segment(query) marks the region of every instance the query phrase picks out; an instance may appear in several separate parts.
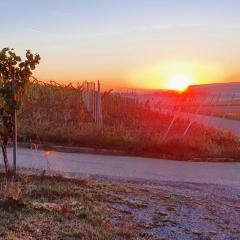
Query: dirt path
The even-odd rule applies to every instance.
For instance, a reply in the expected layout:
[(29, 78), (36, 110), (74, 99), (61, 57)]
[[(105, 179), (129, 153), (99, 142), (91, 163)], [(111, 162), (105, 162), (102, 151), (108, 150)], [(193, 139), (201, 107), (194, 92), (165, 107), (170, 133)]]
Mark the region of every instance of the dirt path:
[(154, 181), (163, 181), (184, 182), (197, 183), (218, 184), (240, 188), (240, 163), (210, 163), (188, 162), (184, 162), (135, 157), (109, 156), (89, 154), (79, 154), (55, 152), (46, 152), (39, 150), (38, 151), (27, 149), (18, 149), (18, 159), (17, 163), (19, 167), (31, 168), (40, 170), (45, 169), (49, 171), (58, 171), (62, 173), (68, 173), (71, 175), (78, 174), (111, 176), (113, 177), (139, 179)]

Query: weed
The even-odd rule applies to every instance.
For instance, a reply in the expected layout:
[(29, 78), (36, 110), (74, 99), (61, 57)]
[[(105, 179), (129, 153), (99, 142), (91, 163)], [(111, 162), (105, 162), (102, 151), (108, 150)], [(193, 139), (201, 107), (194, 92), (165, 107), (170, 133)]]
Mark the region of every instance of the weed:
[(4, 203), (7, 205), (17, 205), (21, 203), (22, 203), (23, 199), (23, 194), (22, 190), (21, 185), (20, 183), (15, 181), (16, 180), (5, 180), (1, 185), (1, 191), (3, 198)]

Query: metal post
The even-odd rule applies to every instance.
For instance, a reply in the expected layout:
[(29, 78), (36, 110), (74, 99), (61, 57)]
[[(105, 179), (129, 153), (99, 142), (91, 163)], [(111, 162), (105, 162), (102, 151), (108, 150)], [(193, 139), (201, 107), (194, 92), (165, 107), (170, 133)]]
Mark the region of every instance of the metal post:
[(13, 122), (13, 168), (16, 173), (17, 167), (17, 113), (16, 106), (17, 102), (16, 89), (16, 83), (14, 79), (12, 81), (13, 100), (14, 104)]
[(13, 152), (13, 166), (15, 173), (17, 169), (17, 112), (15, 107), (14, 112), (14, 137)]
[(97, 127), (100, 128), (100, 84), (98, 79), (97, 84), (97, 116), (98, 114), (97, 119)]
[(99, 128), (102, 128), (103, 126), (102, 111), (101, 95), (100, 83), (99, 79), (98, 81), (98, 106), (99, 120)]
[[(194, 122), (194, 117), (197, 118), (197, 116), (201, 110), (204, 104), (204, 103), (201, 103), (194, 114), (196, 115), (194, 116), (192, 116), (192, 118), (187, 127), (183, 133), (183, 137), (185, 137), (187, 134), (189, 130), (192, 125), (196, 120)], [(205, 100), (205, 102), (206, 104), (207, 100)]]
[[(180, 104), (176, 112), (174, 113), (173, 111), (173, 117), (168, 127), (166, 132), (163, 137), (163, 139), (164, 141), (167, 137), (169, 133), (177, 118), (180, 114), (182, 109), (181, 97), (179, 95), (179, 104)], [(177, 104), (177, 99), (176, 102)]]
[(96, 111), (97, 113), (96, 108), (96, 90), (95, 81), (93, 84), (93, 113), (94, 121), (96, 122), (97, 117), (96, 116)]

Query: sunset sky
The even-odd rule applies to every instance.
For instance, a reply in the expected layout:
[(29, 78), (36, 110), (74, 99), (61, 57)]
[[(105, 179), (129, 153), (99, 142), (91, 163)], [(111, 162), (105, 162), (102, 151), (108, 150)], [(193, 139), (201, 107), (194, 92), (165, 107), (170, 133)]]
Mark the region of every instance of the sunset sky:
[(22, 55), (26, 49), (30, 49), (34, 52), (38, 52), (43, 57), (39, 69), (35, 74), (41, 80), (52, 80), (64, 82), (74, 82), (86, 80), (95, 80), (100, 79), (104, 86), (115, 87), (158, 88), (171, 88), (176, 82), (185, 79), (188, 84), (194, 84), (227, 81), (240, 81), (240, 1), (234, 0), (120, 0), (9, 0), (0, 2), (1, 13), (0, 18), (1, 35), (0, 42), (1, 47), (12, 47)]

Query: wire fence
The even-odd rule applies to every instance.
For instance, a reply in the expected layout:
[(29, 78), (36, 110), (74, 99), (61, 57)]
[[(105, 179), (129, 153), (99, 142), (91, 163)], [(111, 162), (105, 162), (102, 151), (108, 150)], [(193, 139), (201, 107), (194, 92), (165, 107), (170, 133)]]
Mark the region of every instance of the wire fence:
[(92, 117), (93, 120), (96, 124), (98, 129), (102, 129), (103, 127), (102, 108), (102, 101), (101, 94), (100, 81), (97, 81), (97, 85), (95, 82), (91, 82), (85, 81), (82, 84), (82, 91), (81, 91), (83, 102), (84, 103), (87, 110)]
[(226, 95), (220, 93), (199, 95), (193, 94), (187, 92), (183, 94), (158, 92), (147, 92), (128, 89), (124, 89), (124, 91), (102, 91), (100, 81), (94, 82), (85, 81), (74, 86), (71, 84), (67, 85), (63, 85), (53, 82), (46, 83), (34, 79), (24, 100), (23, 108), (20, 114), (20, 118), (21, 132), (22, 136), (26, 135), (41, 136), (45, 135), (44, 139), (53, 139), (58, 132), (64, 138), (71, 142), (71, 138), (77, 138), (76, 132), (86, 132), (82, 136), (90, 131), (94, 131), (103, 130), (110, 127), (123, 127), (137, 129), (146, 127), (154, 129), (160, 132), (163, 140), (176, 131), (182, 137), (186, 136), (195, 124), (199, 124), (204, 128), (213, 127), (222, 130), (231, 131), (240, 136), (240, 98), (240, 94), (235, 93)]

